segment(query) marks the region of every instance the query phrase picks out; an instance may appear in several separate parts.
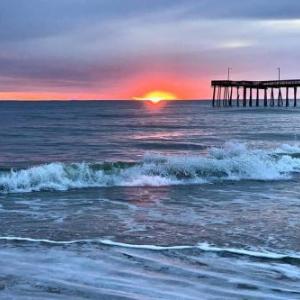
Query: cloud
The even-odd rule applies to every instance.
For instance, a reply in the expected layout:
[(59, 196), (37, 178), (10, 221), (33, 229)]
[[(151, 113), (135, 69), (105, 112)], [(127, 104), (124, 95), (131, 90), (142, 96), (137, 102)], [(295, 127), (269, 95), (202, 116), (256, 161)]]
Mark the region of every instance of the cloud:
[(296, 49), (300, 46), (298, 35), (300, 15), (300, 2), (296, 0), (252, 0), (246, 1), (230, 0), (224, 1), (214, 0), (36, 0), (0, 0), (0, 89), (7, 91), (73, 91), (111, 91), (125, 86), (127, 82), (147, 74), (180, 74), (194, 82), (197, 78), (208, 86), (211, 77), (222, 77), (228, 65), (234, 68), (234, 76), (244, 77), (259, 76), (268, 76), (279, 63), (289, 69), (290, 74), (298, 74), (294, 61), (299, 59)]
[(297, 0), (251, 0), (247, 1), (233, 0), (222, 1), (217, 0), (112, 0), (13, 0), (0, 0), (0, 40), (3, 41), (25, 40), (24, 39), (58, 35), (85, 25), (96, 22), (98, 23), (115, 22), (121, 19), (129, 19), (137, 16), (141, 16), (145, 17), (149, 15), (160, 14), (168, 17), (168, 13), (177, 9), (177, 14), (174, 16), (179, 19), (195, 18), (214, 19), (226, 18), (235, 19), (239, 18), (243, 19), (247, 18), (262, 19), (296, 19), (300, 18), (300, 2)]
[(116, 21), (121, 18), (131, 18), (138, 14), (166, 10), (173, 6), (171, 0), (163, 0), (151, 2), (147, 0), (131, 0), (129, 1), (119, 0), (31, 0), (0, 0), (0, 40), (5, 41), (11, 41), (59, 35), (94, 22), (111, 22)]
[[(214, 18), (221, 19), (219, 18), (238, 19), (296, 19), (300, 18), (300, 2), (297, 0), (250, 0), (246, 1), (234, 0), (221, 1), (217, 0), (202, 0), (198, 1), (194, 1), (193, 10), (195, 16), (210, 18)], [(188, 3), (191, 1), (187, 1)]]

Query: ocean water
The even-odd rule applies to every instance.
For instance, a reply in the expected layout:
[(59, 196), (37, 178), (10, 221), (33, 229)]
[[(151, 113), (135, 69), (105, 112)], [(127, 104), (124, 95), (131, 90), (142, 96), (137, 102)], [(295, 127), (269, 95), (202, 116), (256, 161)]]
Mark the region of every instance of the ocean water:
[(154, 105), (142, 102), (0, 102), (0, 299), (243, 299), (300, 299), (300, 108), (234, 108), (212, 109), (209, 102), (173, 102)]

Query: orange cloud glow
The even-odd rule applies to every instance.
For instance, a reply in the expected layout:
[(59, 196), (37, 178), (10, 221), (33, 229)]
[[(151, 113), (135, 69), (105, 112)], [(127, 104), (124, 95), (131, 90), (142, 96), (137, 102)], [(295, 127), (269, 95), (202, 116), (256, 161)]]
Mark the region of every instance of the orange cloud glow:
[[(22, 91), (0, 92), (0, 100), (30, 100), (34, 101), (45, 100), (128, 100), (136, 98), (140, 100), (146, 98), (150, 100), (152, 97), (155, 101), (164, 100), (177, 100), (199, 99), (207, 97), (210, 93), (210, 86), (208, 81), (199, 80), (196, 76), (193, 78), (178, 74), (159, 72), (156, 73), (144, 73), (137, 76), (130, 77), (117, 82), (111, 86), (100, 88), (95, 83), (95, 86), (84, 87), (81, 89), (77, 87), (74, 88), (70, 87), (60, 87), (56, 89), (52, 87), (47, 90), (47, 86), (42, 89), (40, 85), (35, 91), (35, 88), (28, 88), (31, 86), (37, 86), (36, 83), (27, 83), (27, 90)], [(164, 93), (163, 95), (151, 94), (152, 93)], [(100, 78), (98, 83), (101, 83)]]
[(2, 100), (33, 101), (55, 101), (78, 100), (90, 100), (99, 99), (99, 95), (101, 96), (100, 94), (96, 93), (84, 93), (86, 92), (78, 93), (74, 94), (72, 91), (68, 92), (37, 92), (33, 91), (31, 92), (26, 91), (22, 92), (0, 92), (0, 101)]
[(132, 78), (123, 89), (123, 96), (128, 99), (136, 98), (139, 100), (145, 100), (145, 98), (150, 98), (149, 95), (154, 92), (163, 92), (169, 95), (152, 95), (155, 98), (164, 98), (167, 100), (176, 100), (201, 99), (201, 97), (205, 98), (205, 95), (210, 94), (210, 86), (209, 82), (202, 83), (198, 78), (193, 79), (193, 78), (182, 76), (179, 74), (153, 73), (155, 74), (143, 74), (135, 78)]

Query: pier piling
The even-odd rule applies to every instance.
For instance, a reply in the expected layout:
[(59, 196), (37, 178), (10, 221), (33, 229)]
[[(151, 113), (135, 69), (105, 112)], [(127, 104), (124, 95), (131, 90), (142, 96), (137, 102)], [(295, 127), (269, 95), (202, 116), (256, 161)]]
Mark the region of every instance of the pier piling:
[(253, 90), (251, 86), (250, 90), (250, 94), (249, 105), (251, 108), (253, 105), (253, 97), (252, 99), (253, 93), (252, 92)]
[(264, 107), (267, 107), (268, 105), (268, 99), (267, 88), (265, 88), (264, 91)]
[(248, 88), (244, 87), (244, 91), (243, 102), (243, 107), (246, 107), (247, 105), (247, 89)]
[(278, 107), (282, 107), (283, 105), (283, 100), (281, 88), (279, 88), (278, 97)]
[(274, 92), (274, 88), (271, 88), (271, 96), (270, 103), (270, 107), (274, 107), (275, 105), (275, 99)]
[(259, 95), (260, 97), (259, 90), (260, 92), (259, 88), (257, 88), (256, 93), (256, 107), (259, 107)]

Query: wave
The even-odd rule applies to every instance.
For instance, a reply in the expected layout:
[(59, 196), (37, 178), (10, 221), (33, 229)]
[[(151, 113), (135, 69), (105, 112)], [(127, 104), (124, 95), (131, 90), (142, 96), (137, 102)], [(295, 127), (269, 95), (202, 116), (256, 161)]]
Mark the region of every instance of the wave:
[(191, 156), (187, 155), (173, 156), (146, 154), (142, 161), (134, 163), (123, 162), (94, 164), (82, 163), (65, 164), (61, 163), (53, 163), (37, 166), (22, 170), (0, 170), (0, 193), (18, 193), (53, 190), (62, 191), (73, 189), (118, 186), (122, 187), (143, 186), (158, 186), (212, 183), (229, 180), (264, 180), (262, 181), (289, 179), (293, 173), (300, 173), (300, 147), (284, 145), (280, 148), (271, 151), (263, 150), (249, 149), (246, 145), (237, 143), (227, 143), (224, 147), (211, 149), (207, 155)]
[(105, 239), (84, 239), (65, 241), (60, 241), (45, 239), (38, 239), (17, 237), (7, 236), (0, 237), (0, 241), (11, 242), (35, 243), (60, 246), (65, 246), (77, 244), (99, 244), (112, 247), (125, 248), (135, 249), (140, 250), (157, 251), (159, 252), (163, 251), (178, 250), (189, 250), (198, 249), (204, 252), (227, 254), (231, 254), (235, 255), (244, 256), (267, 259), (274, 260), (300, 260), (300, 253), (292, 253), (284, 254), (280, 253), (272, 252), (262, 249), (260, 251), (256, 250), (240, 249), (236, 248), (224, 247), (219, 247), (212, 245), (208, 243), (199, 243), (195, 245), (187, 246), (189, 245), (167, 246), (147, 245), (131, 244), (123, 243)]

